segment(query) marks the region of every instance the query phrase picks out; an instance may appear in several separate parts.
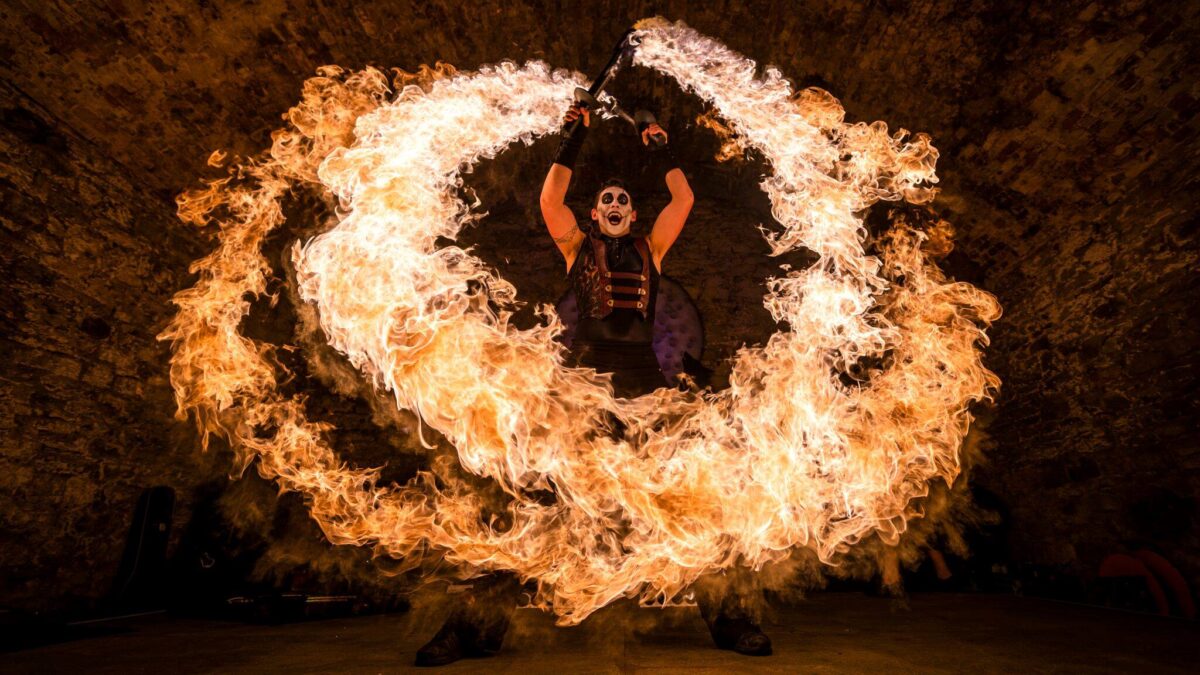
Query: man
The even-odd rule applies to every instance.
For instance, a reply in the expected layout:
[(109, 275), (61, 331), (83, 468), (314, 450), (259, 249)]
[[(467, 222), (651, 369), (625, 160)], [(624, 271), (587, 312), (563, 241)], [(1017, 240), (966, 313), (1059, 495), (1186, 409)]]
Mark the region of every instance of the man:
[[(605, 181), (592, 203), (590, 231), (583, 232), (565, 201), (574, 165), (590, 126), (590, 111), (578, 104), (568, 110), (563, 121), (567, 128), (582, 117), (582, 122), (566, 134), (543, 186), (539, 204), (548, 229), (565, 260), (568, 277), (579, 307), (579, 318), (571, 348), (574, 364), (612, 374), (615, 394), (633, 398), (667, 385), (652, 347), (655, 305), (662, 262), (683, 229), (694, 202), (693, 193), (672, 152), (667, 133), (657, 124), (651, 124), (640, 133), (643, 145), (648, 147), (653, 136), (659, 137), (662, 147), (653, 154), (672, 198), (658, 216), (648, 236), (635, 239), (629, 234), (637, 216), (632, 197), (619, 180)], [(744, 608), (746, 598), (726, 591), (727, 585), (709, 577), (696, 586), (696, 595), (702, 614), (718, 647), (749, 655), (770, 655), (772, 644)]]
[[(655, 305), (662, 260), (680, 234), (693, 205), (693, 194), (671, 151), (666, 132), (655, 123), (642, 130), (642, 144), (648, 146), (653, 135), (660, 138), (664, 146), (655, 153), (672, 199), (658, 216), (648, 237), (634, 238), (629, 234), (637, 216), (632, 197), (620, 180), (606, 180), (593, 201), (589, 231), (582, 230), (565, 201), (574, 166), (590, 126), (590, 111), (576, 104), (565, 113), (564, 128), (582, 120), (566, 133), (543, 185), (539, 204), (549, 232), (564, 257), (569, 281), (576, 296), (580, 314), (570, 353), (574, 364), (612, 374), (616, 395), (633, 398), (667, 385), (652, 347)], [(435, 637), (418, 651), (416, 665), (443, 665), (465, 657), (491, 656), (499, 650), (519, 589), (510, 575), (491, 575), (477, 582)], [(696, 589), (701, 611), (718, 647), (750, 655), (770, 655), (770, 641), (742, 609), (736, 595), (725, 595), (711, 578)]]
[[(575, 162), (590, 127), (590, 111), (577, 105), (569, 109), (564, 120), (568, 127), (583, 118), (564, 138), (555, 161), (545, 179), (540, 200), (541, 210), (548, 229), (565, 260), (568, 278), (581, 312), (571, 347), (574, 363), (612, 374), (617, 395), (631, 398), (666, 385), (652, 347), (655, 303), (662, 260), (679, 235), (692, 208), (693, 196), (684, 173), (679, 169), (667, 144), (657, 154), (666, 170), (665, 179), (672, 199), (659, 215), (648, 237), (634, 239), (629, 232), (638, 215), (629, 192), (620, 180), (605, 181), (592, 203), (591, 215), (592, 225), (586, 233), (578, 225), (574, 215), (564, 202)], [(652, 135), (667, 141), (667, 134), (655, 123), (642, 130), (642, 144), (648, 144)]]

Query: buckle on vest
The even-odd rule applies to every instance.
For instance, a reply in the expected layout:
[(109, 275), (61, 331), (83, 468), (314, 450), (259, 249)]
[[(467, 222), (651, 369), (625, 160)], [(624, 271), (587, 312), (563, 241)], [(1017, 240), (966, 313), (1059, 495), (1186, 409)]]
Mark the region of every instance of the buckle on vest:
[(604, 288), (605, 291), (612, 291), (612, 286), (610, 283), (608, 286), (607, 284)]
[(608, 299), (610, 300), (607, 300), (607, 306), (611, 307), (612, 305), (613, 307), (614, 302), (612, 299)]
[(641, 309), (644, 307), (644, 303), (642, 302), (638, 302), (637, 304), (637, 308), (640, 309)]

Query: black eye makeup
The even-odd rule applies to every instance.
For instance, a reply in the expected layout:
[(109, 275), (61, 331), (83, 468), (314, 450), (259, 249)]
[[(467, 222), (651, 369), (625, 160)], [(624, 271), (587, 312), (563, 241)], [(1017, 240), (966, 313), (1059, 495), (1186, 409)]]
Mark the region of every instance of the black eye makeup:
[(609, 204), (613, 202), (613, 197), (611, 193), (607, 193), (603, 195), (601, 200), (603, 204)]
[(629, 202), (629, 197), (625, 194), (620, 194), (618, 198), (618, 203), (621, 205), (627, 205)]

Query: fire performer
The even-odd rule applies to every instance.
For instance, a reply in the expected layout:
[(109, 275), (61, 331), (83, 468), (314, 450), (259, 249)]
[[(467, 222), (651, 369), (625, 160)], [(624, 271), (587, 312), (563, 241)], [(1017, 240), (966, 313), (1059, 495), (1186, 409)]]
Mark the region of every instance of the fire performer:
[[(653, 350), (654, 311), (662, 260), (681, 232), (693, 206), (693, 193), (672, 152), (667, 133), (656, 123), (640, 124), (642, 144), (659, 148), (651, 154), (663, 175), (672, 199), (657, 217), (648, 237), (633, 238), (630, 230), (637, 217), (632, 196), (619, 179), (604, 181), (591, 206), (591, 227), (581, 228), (565, 200), (574, 166), (592, 120), (587, 105), (576, 102), (564, 116), (564, 138), (542, 188), (540, 205), (548, 230), (565, 259), (568, 277), (579, 307), (579, 318), (571, 348), (572, 363), (611, 374), (616, 396), (633, 398), (668, 385)], [(499, 649), (517, 597), (517, 583), (508, 575), (493, 575), (479, 581), (435, 637), (417, 652), (417, 665), (443, 665), (465, 657), (493, 656)], [(734, 585), (704, 578), (695, 589), (700, 611), (718, 647), (747, 655), (763, 656), (771, 654), (771, 643), (747, 610), (749, 598), (731, 590)], [(729, 575), (744, 585), (745, 575)]]

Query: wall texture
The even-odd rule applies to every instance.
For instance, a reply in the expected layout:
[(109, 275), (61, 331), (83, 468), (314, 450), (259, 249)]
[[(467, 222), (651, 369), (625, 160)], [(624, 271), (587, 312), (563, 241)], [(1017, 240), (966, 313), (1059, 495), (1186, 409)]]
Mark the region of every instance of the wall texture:
[[(561, 67), (593, 71), (632, 20), (655, 14), (679, 18), (761, 62), (775, 64), (798, 84), (823, 86), (842, 100), (850, 118), (929, 132), (942, 152), (940, 210), (958, 227), (959, 245), (946, 264), (952, 274), (997, 293), (1006, 310), (987, 360), (1006, 382), (990, 428), (996, 445), (976, 481), (996, 493), (1011, 511), (1013, 562), (1060, 566), (1086, 578), (1106, 553), (1141, 544), (1157, 547), (1193, 580), (1200, 580), (1200, 446), (1197, 442), (1197, 275), (1200, 244), (1195, 196), (1200, 5), (1139, 2), (1003, 2), (617, 3), (329, 3), (306, 0), (189, 3), (9, 2), (0, 8), (0, 76), (5, 92), (3, 146), (5, 300), (4, 439), (0, 494), (5, 541), (29, 542), (24, 552), (0, 554), (7, 595), (28, 584), (49, 593), (93, 596), (103, 591), (100, 570), (112, 568), (136, 486), (158, 481), (187, 488), (193, 472), (216, 470), (194, 455), (187, 430), (172, 423), (163, 347), (152, 340), (170, 310), (165, 301), (188, 281), (186, 263), (207, 248), (172, 221), (170, 198), (205, 173), (204, 160), (216, 147), (246, 153), (261, 149), (306, 77), (321, 65), (404, 67), (445, 60), (465, 69), (501, 59), (541, 58)], [(692, 291), (709, 321), (711, 362), (770, 330), (756, 283), (772, 269), (750, 227), (768, 217), (754, 188), (757, 164), (719, 168), (708, 158), (716, 143), (692, 122), (701, 107), (662, 79), (635, 73), (619, 85), (622, 97), (657, 108), (684, 150), (704, 202), (668, 266)], [(553, 298), (561, 288), (551, 247), (539, 238), (533, 195), (551, 149), (539, 145), (526, 159), (512, 158), (515, 176), (486, 230), (470, 234), (493, 260), (538, 259), (534, 265), (505, 267), (527, 298)], [(723, 284), (695, 270), (727, 250), (742, 260)], [(54, 573), (82, 553), (97, 574)]]
[[(154, 485), (170, 485), (185, 496), (211, 469), (211, 457), (200, 457), (188, 430), (172, 422), (173, 401), (165, 370), (167, 348), (153, 341), (169, 314), (168, 298), (188, 280), (187, 265), (205, 248), (175, 223), (167, 202), (146, 191), (124, 168), (5, 82), (0, 84), (4, 104), (0, 111), (0, 193), (4, 206), (0, 219), (0, 271), (6, 283), (1, 305), (3, 381), (0, 391), (0, 481), (0, 580), (5, 604), (40, 607), (96, 598), (109, 592), (140, 491)], [(184, 498), (180, 515), (186, 519), (190, 503)]]

